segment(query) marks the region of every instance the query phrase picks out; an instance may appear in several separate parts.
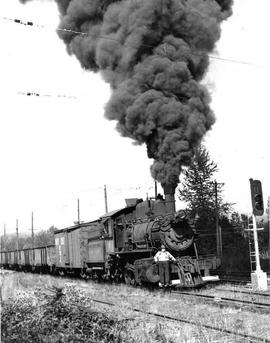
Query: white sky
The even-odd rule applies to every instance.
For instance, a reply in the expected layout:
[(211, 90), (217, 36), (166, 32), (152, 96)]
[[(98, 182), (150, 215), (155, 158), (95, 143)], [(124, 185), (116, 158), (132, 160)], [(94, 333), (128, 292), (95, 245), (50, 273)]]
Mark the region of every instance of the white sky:
[[(22, 5), (16, 0), (0, 0), (0, 17), (16, 18), (45, 25), (47, 29), (21, 25), (0, 18), (1, 49), (0, 56), (0, 156), (1, 160), (0, 177), (0, 228), (2, 232), (5, 223), (8, 234), (15, 231), (16, 217), (19, 221), (19, 230), (24, 231), (31, 228), (31, 211), (34, 211), (36, 229), (46, 229), (53, 224), (59, 228), (70, 225), (77, 219), (77, 199), (80, 198), (81, 219), (86, 221), (97, 218), (104, 213), (104, 200), (103, 185), (107, 184), (110, 211), (124, 206), (124, 198), (135, 197), (145, 197), (147, 191), (152, 196), (154, 191), (149, 169), (151, 162), (147, 157), (145, 147), (134, 146), (129, 139), (120, 137), (114, 128), (115, 124), (103, 119), (103, 108), (110, 95), (109, 87), (98, 75), (83, 71), (75, 58), (67, 55), (64, 45), (54, 31), (58, 23), (57, 7), (53, 2), (37, 1)], [(206, 144), (213, 159), (218, 163), (219, 169), (217, 180), (225, 183), (225, 196), (227, 201), (236, 203), (236, 209), (248, 213), (251, 209), (249, 178), (260, 179), (263, 185), (265, 204), (270, 192), (269, 161), (269, 98), (270, 60), (269, 41), (270, 23), (269, 18), (270, 0), (254, 0), (235, 0), (234, 14), (223, 26), (222, 35), (215, 52), (219, 57), (249, 62), (250, 65), (213, 60), (204, 82), (209, 86), (212, 96), (212, 106), (218, 120), (206, 138)], [(50, 97), (27, 97), (17, 92), (33, 92), (53, 95)], [(61, 98), (56, 95), (75, 95), (75, 99)]]

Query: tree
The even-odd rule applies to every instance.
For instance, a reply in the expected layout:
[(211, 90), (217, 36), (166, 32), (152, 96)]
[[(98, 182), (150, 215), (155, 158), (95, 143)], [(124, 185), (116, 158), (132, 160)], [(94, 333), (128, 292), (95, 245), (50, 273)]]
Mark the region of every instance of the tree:
[(52, 226), (47, 230), (42, 230), (38, 232), (35, 236), (35, 246), (38, 247), (42, 246), (53, 245), (54, 243), (54, 230), (57, 229), (53, 226)]
[(214, 179), (214, 174), (218, 171), (217, 164), (213, 161), (212, 161), (208, 152), (204, 146), (200, 145), (197, 149), (191, 164), (188, 168), (183, 171), (183, 181), (179, 188), (179, 199), (183, 201), (187, 204), (187, 210), (192, 217), (200, 217), (197, 221), (197, 229), (210, 231), (215, 228), (216, 211), (218, 211), (219, 218), (226, 217), (231, 210), (232, 204), (223, 202), (222, 193), (223, 184), (216, 183)]
[[(40, 247), (44, 246), (53, 245), (54, 243), (54, 231), (58, 229), (53, 226), (52, 225), (49, 229), (36, 232), (34, 236), (34, 247)], [(2, 237), (1, 235), (1, 251), (12, 251), (17, 249), (17, 238), (16, 234), (7, 234), (5, 239), (3, 235)], [(18, 242), (20, 251), (22, 249), (32, 248), (32, 238), (30, 234), (20, 233), (19, 236), (19, 240)]]

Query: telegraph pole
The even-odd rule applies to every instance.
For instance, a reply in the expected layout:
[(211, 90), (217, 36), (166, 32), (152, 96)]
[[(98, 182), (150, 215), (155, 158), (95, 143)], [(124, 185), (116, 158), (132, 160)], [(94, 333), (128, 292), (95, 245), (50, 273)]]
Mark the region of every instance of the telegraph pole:
[(108, 213), (108, 207), (107, 196), (107, 192), (106, 185), (104, 185), (104, 192), (105, 206), (105, 213)]
[(214, 183), (215, 199), (215, 220), (216, 232), (217, 250), (217, 257), (220, 258), (222, 257), (222, 237), (221, 228), (219, 225), (219, 217), (218, 198), (218, 185), (219, 185), (215, 179)]
[(32, 211), (31, 218), (31, 229), (32, 243), (32, 249), (34, 249), (34, 224), (33, 217), (33, 213)]
[(4, 223), (4, 239), (3, 246), (3, 250), (6, 250), (6, 226)]
[(154, 183), (155, 189), (155, 200), (157, 200), (157, 182), (155, 179)]
[(18, 257), (19, 245), (19, 240), (18, 225), (18, 219), (16, 219), (16, 231), (17, 243), (16, 241), (17, 245), (16, 243), (17, 247), (17, 255)]
[(77, 206), (78, 218), (78, 224), (80, 224), (80, 200), (78, 198), (77, 202)]
[(267, 206), (268, 222), (268, 239), (269, 247), (268, 251), (269, 255), (269, 272), (270, 270), (270, 197), (268, 197)]

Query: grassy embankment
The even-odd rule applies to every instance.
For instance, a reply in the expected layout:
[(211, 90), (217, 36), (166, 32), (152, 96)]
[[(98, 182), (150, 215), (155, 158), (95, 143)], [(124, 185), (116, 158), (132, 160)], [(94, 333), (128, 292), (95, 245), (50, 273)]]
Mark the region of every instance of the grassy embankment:
[[(269, 326), (269, 316), (227, 308), (221, 309), (203, 302), (167, 293), (157, 292), (118, 285), (99, 284), (68, 279), (53, 278), (49, 276), (18, 273), (13, 273), (2, 276), (2, 342), (49, 342), (115, 342), (119, 343), (134, 342), (148, 343), (160, 342), (164, 343), (183, 342), (247, 342), (227, 335), (203, 328), (200, 324), (208, 324), (270, 339)], [(139, 309), (192, 320), (197, 322), (199, 326), (194, 326), (153, 317), (131, 311), (135, 307)], [(98, 299), (119, 304), (115, 308), (92, 302), (91, 299)]]

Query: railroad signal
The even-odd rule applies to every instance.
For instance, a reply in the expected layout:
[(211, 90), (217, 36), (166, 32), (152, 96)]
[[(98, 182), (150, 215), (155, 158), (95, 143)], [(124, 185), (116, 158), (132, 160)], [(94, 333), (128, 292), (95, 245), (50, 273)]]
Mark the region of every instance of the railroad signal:
[(252, 201), (253, 213), (255, 216), (259, 216), (263, 215), (264, 211), (263, 197), (261, 181), (257, 180), (250, 179), (251, 197)]

